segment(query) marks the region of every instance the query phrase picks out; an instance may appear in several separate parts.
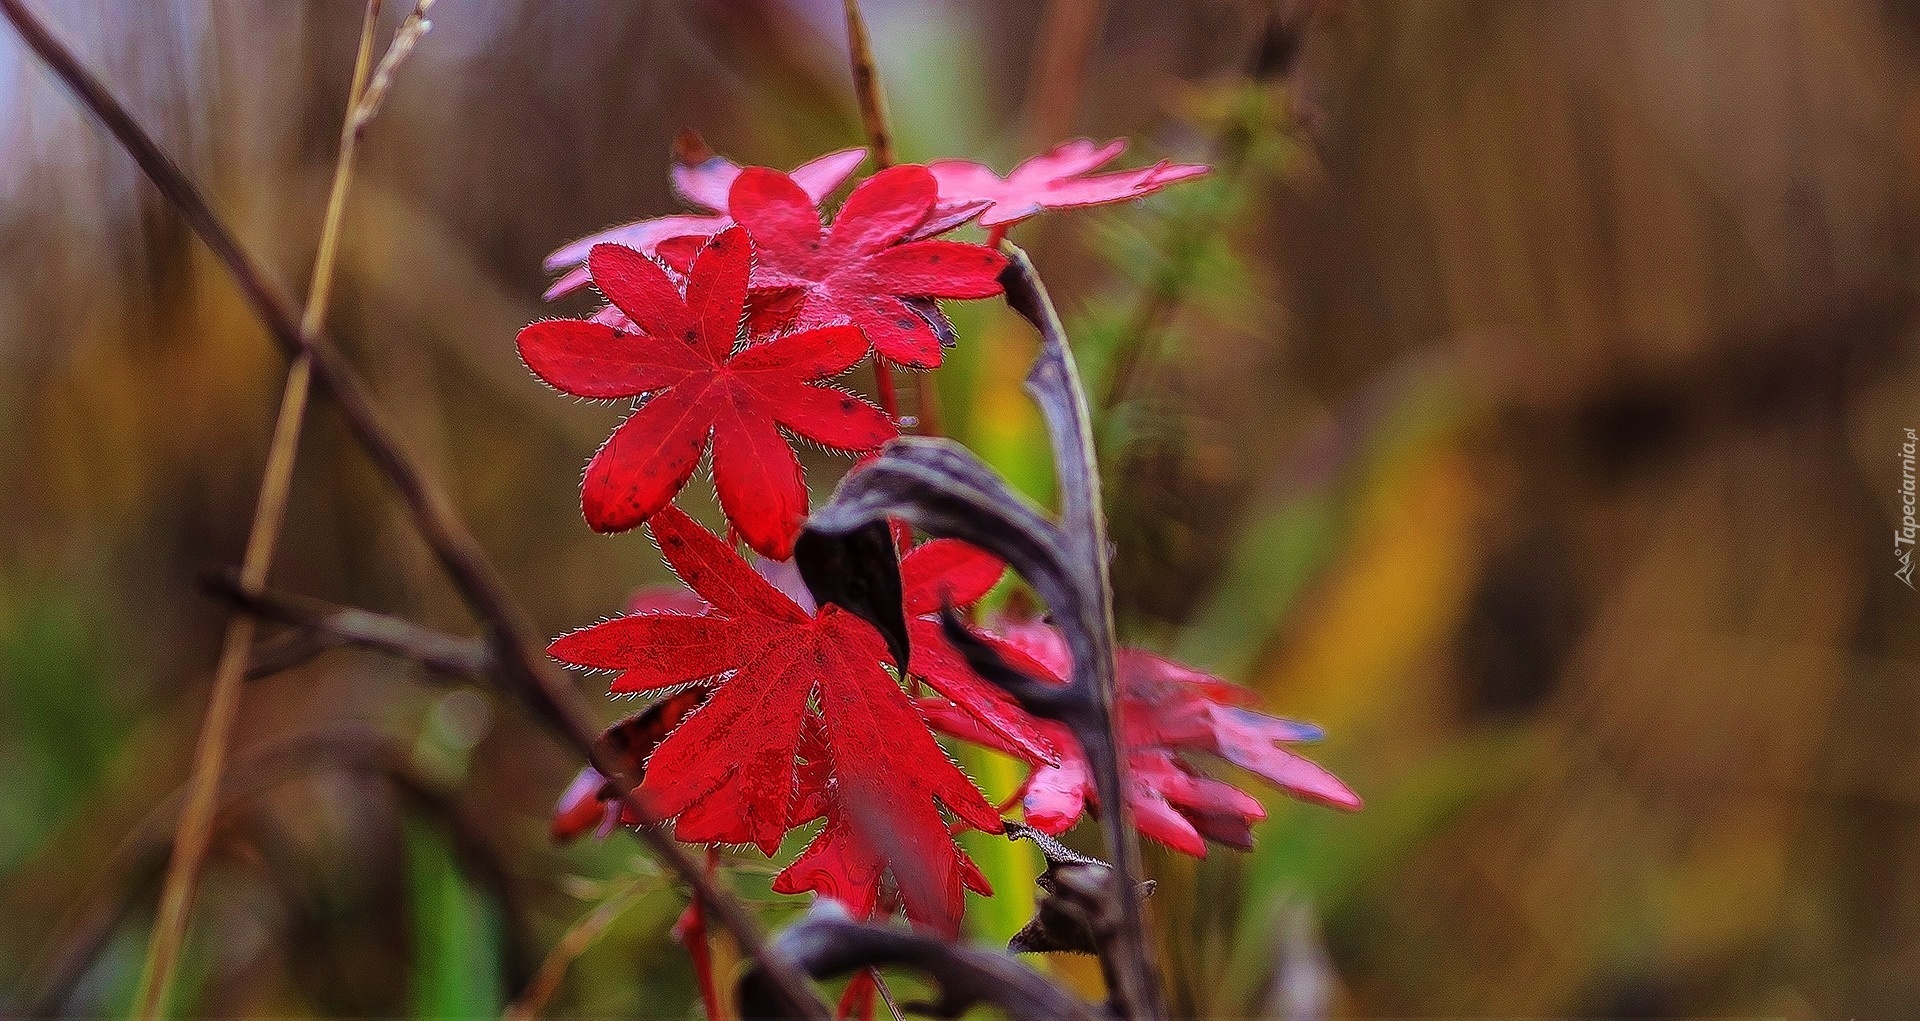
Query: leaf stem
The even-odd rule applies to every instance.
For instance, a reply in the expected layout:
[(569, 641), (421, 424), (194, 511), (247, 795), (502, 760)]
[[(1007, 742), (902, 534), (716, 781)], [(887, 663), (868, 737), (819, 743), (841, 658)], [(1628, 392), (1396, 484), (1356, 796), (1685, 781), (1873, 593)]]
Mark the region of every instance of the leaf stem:
[(202, 578), (203, 587), (245, 615), (286, 625), (314, 638), (322, 648), (350, 646), (389, 654), (409, 661), (438, 676), (492, 682), (500, 675), (497, 660), (486, 643), (445, 634), (400, 618), (348, 606), (341, 606), (272, 589), (244, 586), (236, 576), (223, 574)]
[(876, 352), (873, 356), (873, 367), (877, 399), (882, 411), (897, 424), (901, 421), (895, 380), (888, 362)]
[(1085, 391), (1064, 328), (1042, 280), (1024, 251), (1011, 243), (1002, 245), (1011, 260), (1004, 279), (1008, 303), (1039, 330), (1042, 344), (1027, 378), (1026, 388), (1041, 406), (1050, 437), (1061, 494), (1060, 533), (1072, 546), (1069, 569), (1082, 573), (1078, 586), (1091, 602), (1075, 608), (1086, 617), (1075, 629), (1090, 648), (1075, 648), (1076, 674), (1089, 670), (1093, 686), (1066, 721), (1082, 743), (1094, 775), (1102, 826), (1119, 885), (1121, 936), (1116, 952), (1117, 988), (1110, 991), (1119, 1015), (1156, 1021), (1165, 1014), (1146, 931), (1139, 887), (1140, 853), (1127, 795), (1126, 766), (1116, 712), (1114, 627), (1106, 523), (1102, 505), (1101, 480)]

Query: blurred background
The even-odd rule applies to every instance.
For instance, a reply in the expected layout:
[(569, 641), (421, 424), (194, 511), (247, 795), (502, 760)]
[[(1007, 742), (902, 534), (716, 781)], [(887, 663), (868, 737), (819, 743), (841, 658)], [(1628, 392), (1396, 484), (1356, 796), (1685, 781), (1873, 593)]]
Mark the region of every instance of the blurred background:
[[(1214, 669), (1331, 735), (1315, 753), (1369, 802), (1358, 816), (1270, 801), (1254, 852), (1149, 856), (1174, 1002), (1192, 1017), (1895, 1017), (1920, 1011), (1920, 601), (1894, 574), (1904, 430), (1920, 426), (1914, 231), (1920, 201), (1920, 17), (1877, 0), (1602, 0), (1574, 3), (1059, 0), (866, 3), (904, 159), (969, 156), (999, 167), (1070, 136), (1131, 138), (1127, 162), (1210, 161), (1216, 174), (1137, 205), (1041, 219), (1016, 229), (1058, 297), (1093, 390), (1107, 468), (1122, 636)], [(195, 578), (239, 560), (285, 365), (217, 265), (8, 31), (0, 31), (0, 977), (0, 1013), (93, 1015), (126, 1008), (225, 617)], [(578, 472), (619, 411), (557, 399), (519, 366), (512, 337), (535, 316), (586, 311), (588, 298), (542, 306), (544, 254), (601, 226), (680, 210), (667, 188), (668, 141), (686, 126), (738, 161), (782, 166), (861, 141), (837, 2), (446, 0), (367, 138), (346, 221), (331, 328), (549, 634), (598, 619), (665, 573), (643, 535), (594, 536), (577, 512)], [(578, 763), (511, 704), (373, 655), (336, 651), (246, 687), (232, 772), (184, 966), (183, 1014), (496, 1017), (566, 932), (583, 947), (546, 1010), (559, 1016), (698, 1017), (688, 964), (667, 933), (681, 900), (628, 840), (551, 846), (549, 810)], [(310, 272), (362, 10), (354, 0), (42, 0), (50, 19), (165, 143), (293, 294)], [(274, 584), (471, 634), (474, 627), (322, 396), (304, 438)], [(1041, 500), (1051, 484), (1037, 417), (1018, 389), (1034, 340), (1001, 306), (954, 306), (962, 342), (936, 380), (945, 424)], [(999, 897), (969, 903), (976, 936), (1003, 942), (1031, 908), (1027, 852), (994, 852)], [(767, 863), (742, 854), (732, 880), (776, 924), (796, 906), (766, 892)], [(1006, 762), (968, 760), (996, 798), (1017, 780)], [(810, 479), (824, 495), (844, 463), (820, 459)], [(627, 709), (581, 678), (608, 720)]]

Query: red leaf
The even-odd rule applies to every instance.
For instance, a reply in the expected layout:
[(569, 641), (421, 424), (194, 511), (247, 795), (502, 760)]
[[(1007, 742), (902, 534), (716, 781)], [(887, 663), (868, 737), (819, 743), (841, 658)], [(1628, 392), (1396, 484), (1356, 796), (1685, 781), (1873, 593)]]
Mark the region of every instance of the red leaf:
[(952, 539), (936, 539), (920, 544), (900, 560), (905, 612), (910, 617), (938, 612), (945, 606), (959, 607), (978, 602), (1000, 580), (1006, 567), (998, 558), (963, 541)]
[[(940, 728), (956, 737), (1006, 750), (1029, 762), (1054, 765), (1059, 763), (1059, 753), (1045, 723), (1030, 716), (1003, 690), (979, 677), (949, 644), (938, 621), (930, 616), (908, 621), (915, 670), (933, 690), (946, 697), (957, 710), (965, 714), (989, 736), (983, 740), (948, 727)], [(990, 634), (980, 636), (1012, 665), (1040, 675), (1044, 669), (1028, 660), (1018, 649), (995, 640)]]
[(877, 983), (877, 970), (870, 968), (863, 968), (850, 979), (836, 1008), (835, 1018), (839, 1021), (869, 1021), (874, 1015), (875, 1002), (878, 990)]
[[(1120, 649), (1117, 658), (1118, 703), (1123, 741), (1128, 753), (1129, 800), (1139, 832), (1187, 854), (1204, 857), (1206, 839), (1245, 849), (1251, 845), (1251, 825), (1266, 815), (1259, 802), (1241, 790), (1200, 773), (1182, 753), (1208, 753), (1243, 767), (1293, 797), (1347, 810), (1359, 809), (1361, 800), (1327, 770), (1280, 745), (1319, 739), (1319, 731), (1311, 726), (1264, 715), (1242, 706), (1250, 692), (1142, 649)], [(939, 731), (1025, 759), (1034, 767), (1022, 789), (1025, 820), (1039, 830), (1057, 835), (1074, 825), (1097, 796), (1082, 748), (1066, 726), (1032, 718), (1002, 695), (1003, 704), (978, 702), (1022, 719), (988, 722), (978, 707), (922, 699), (922, 713)], [(1070, 656), (1060, 635), (1044, 623), (1024, 622), (1006, 625), (1002, 638), (984, 634), (1014, 666), (1041, 679), (1061, 680), (1070, 668)], [(933, 636), (914, 631), (916, 661), (940, 659), (937, 652), (924, 652)], [(1055, 751), (1053, 763), (1032, 750), (1035, 742)]]
[(1022, 163), (1003, 178), (981, 163), (955, 159), (936, 160), (927, 166), (937, 180), (941, 207), (986, 201), (990, 203), (978, 220), (981, 227), (1002, 229), (1044, 210), (1080, 207), (1133, 200), (1148, 195), (1168, 185), (1210, 172), (1207, 166), (1161, 163), (1142, 169), (1088, 176), (1123, 152), (1127, 143), (1119, 138), (1097, 148), (1091, 140), (1077, 138)]
[(762, 168), (747, 168), (733, 181), (728, 210), (753, 236), (760, 255), (753, 279), (756, 290), (791, 291), (793, 324), (803, 329), (844, 321), (856, 325), (880, 355), (902, 365), (924, 368), (937, 366), (943, 357), (939, 337), (926, 317), (914, 311), (904, 299), (979, 298), (1001, 293), (998, 277), (1007, 260), (987, 247), (960, 243), (909, 240), (935, 204), (939, 188), (926, 167), (904, 165), (882, 170), (856, 187), (829, 228), (824, 228), (816, 202), (793, 177)]
[[(872, 918), (883, 904), (884, 876), (890, 870), (908, 917), (918, 924), (957, 937), (966, 888), (989, 896), (992, 890), (969, 857), (952, 846), (952, 829), (935, 809), (929, 795), (951, 806), (948, 796), (910, 783), (904, 797), (888, 788), (872, 769), (850, 774), (840, 766), (831, 729), (822, 724), (802, 742), (808, 765), (801, 769), (803, 796), (795, 825), (822, 818), (826, 824), (792, 864), (775, 878), (772, 889), (783, 894), (810, 891), (838, 900), (858, 919)], [(894, 732), (924, 735), (889, 757), (904, 761), (929, 755), (944, 763), (944, 756), (918, 719)], [(962, 826), (1000, 831), (998, 813), (977, 806), (965, 812), (957, 811)], [(972, 791), (972, 784), (961, 777), (959, 783)]]
[(1000, 816), (941, 750), (905, 692), (884, 668), (888, 654), (880, 635), (868, 623), (831, 605), (811, 614), (765, 579), (717, 537), (670, 504), (651, 518), (650, 527), (671, 568), (710, 608), (695, 617), (655, 610), (617, 618), (561, 638), (549, 652), (574, 665), (622, 671), (616, 692), (699, 675), (712, 676), (710, 697), (651, 752), (640, 793), (659, 816), (675, 819), (675, 836), (698, 843), (753, 843), (771, 855), (791, 827), (824, 816), (828, 825), (782, 879), (782, 890), (814, 889), (871, 912), (884, 870), (894, 871), (910, 918), (947, 930), (958, 923), (962, 889), (979, 878), (954, 845), (942, 809), (967, 825), (998, 833)]
[(638, 332), (624, 332), (603, 322), (563, 320), (535, 323), (521, 332), (518, 343), (524, 361), (536, 375), (563, 392), (588, 398), (646, 398), (592, 458), (582, 483), (582, 508), (590, 526), (602, 532), (622, 531), (636, 526), (668, 504), (686, 483), (711, 441), (716, 489), (728, 519), (752, 549), (779, 560), (789, 556), (807, 509), (807, 493), (798, 461), (781, 428), (836, 451), (869, 451), (895, 435), (895, 426), (876, 406), (821, 381), (848, 371), (865, 353), (866, 341), (850, 326), (810, 329), (740, 348), (754, 246), (744, 230), (730, 228), (709, 240), (692, 262), (683, 295), (658, 264), (637, 252), (615, 245), (598, 245), (587, 258), (596, 284)]
[[(742, 167), (722, 157), (711, 157), (693, 166), (676, 164), (670, 172), (674, 190), (692, 206), (717, 212), (726, 210), (729, 191)], [(826, 154), (796, 168), (790, 175), (815, 202), (821, 201), (847, 179), (866, 157), (865, 148), (853, 148)]]
[(707, 602), (683, 587), (677, 586), (653, 586), (635, 591), (629, 598), (625, 612), (632, 614), (655, 611), (668, 611), (691, 615), (700, 615), (711, 607)]
[(684, 236), (708, 237), (732, 224), (726, 215), (688, 215), (682, 214), (649, 219), (589, 235), (554, 252), (544, 262), (549, 271), (565, 271), (543, 294), (543, 298), (550, 301), (575, 292), (590, 282), (591, 276), (586, 261), (591, 249), (603, 244), (614, 244), (650, 255), (663, 241)]
[[(544, 263), (549, 272), (567, 271), (544, 294), (549, 301), (579, 289), (591, 279), (585, 264), (592, 249), (601, 244), (617, 244), (652, 256), (657, 245), (668, 239), (692, 235), (703, 239), (732, 225), (732, 218), (725, 214), (728, 192), (741, 167), (723, 157), (711, 156), (691, 166), (676, 163), (670, 172), (674, 189), (687, 203), (711, 215), (672, 215), (644, 220), (592, 234), (553, 252)], [(815, 202), (822, 200), (839, 186), (865, 158), (865, 149), (850, 149), (827, 154), (795, 169), (791, 176)]]
[[(1004, 574), (1004, 563), (982, 550), (959, 540), (937, 538), (912, 549), (901, 559), (904, 610), (908, 616), (915, 672), (996, 738), (1030, 760), (1052, 764), (1058, 760), (1052, 744), (1036, 724), (1004, 691), (977, 676), (948, 642), (935, 615), (946, 606), (963, 607), (981, 600)], [(1047, 671), (1043, 665), (1030, 662), (1024, 652), (990, 636), (981, 636), (1014, 666), (1038, 675)]]

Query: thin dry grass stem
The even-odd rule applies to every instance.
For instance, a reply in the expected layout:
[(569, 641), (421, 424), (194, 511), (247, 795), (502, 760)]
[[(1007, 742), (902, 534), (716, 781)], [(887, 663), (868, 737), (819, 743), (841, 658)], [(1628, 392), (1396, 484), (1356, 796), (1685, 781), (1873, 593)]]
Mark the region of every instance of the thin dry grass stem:
[(871, 969), (872, 976), (877, 993), (887, 1008), (892, 1021), (904, 1021), (904, 1015), (879, 969)]
[[(868, 30), (857, 0), (843, 0), (853, 85), (864, 128), (877, 168), (883, 169), (896, 165), (897, 159), (885, 95), (879, 77)], [(917, 430), (924, 435), (941, 435), (941, 417), (937, 395), (928, 372), (914, 372), (913, 376)], [(897, 421), (899, 417), (897, 393), (890, 364), (876, 354), (874, 361), (877, 390), (884, 410)]]
[[(168, 998), (178, 954), (185, 937), (199, 870), (203, 864), (256, 626), (250, 615), (236, 614), (230, 617), (212, 682), (210, 700), (193, 759), (185, 808), (180, 816), (134, 1008), (134, 1017), (146, 1019), (158, 1016)], [(311, 386), (312, 360), (304, 354), (294, 360), (287, 375), (240, 572), (243, 585), (252, 588), (265, 584), (285, 511)], [(302, 324), (303, 332), (314, 333), (322, 327), (329, 302), (346, 196), (349, 190), (358, 134), (351, 126), (370, 74), (375, 30), (382, 0), (367, 0), (342, 135)]]
[(428, 16), (436, 0), (417, 0), (414, 8), (403, 21), (365, 88), (351, 106), (344, 135), (355, 136), (363, 134), (367, 126), (376, 117), (390, 90), (397, 70), (413, 51), (432, 26)]
[[(100, 121), (227, 270), (270, 336), (292, 357), (309, 355), (315, 379), (331, 393), (352, 435), (376, 469), (405, 504), (413, 524), (474, 615), (484, 623), (495, 652), (504, 691), (520, 699), (577, 752), (614, 781), (625, 806), (646, 819), (651, 816), (630, 792), (637, 782), (615, 759), (596, 748), (595, 730), (577, 691), (542, 654), (531, 621), (445, 494), (428, 480), (415, 455), (395, 434), (375, 406), (363, 380), (323, 333), (302, 330), (285, 297), (244, 249), (193, 182), (61, 40), (20, 0), (0, 0), (0, 10), (38, 57)], [(654, 824), (634, 831), (657, 857), (698, 895), (747, 956), (759, 965), (767, 983), (794, 1017), (828, 1021), (829, 1011), (791, 962), (770, 953), (763, 934), (732, 895), (715, 885), (687, 852)]]
[(883, 170), (897, 163), (885, 96), (880, 83), (867, 27), (857, 0), (843, 0), (851, 62), (853, 85), (864, 127), (877, 166)]
[[(335, 769), (362, 772), (382, 778), (411, 810), (440, 827), (448, 836), (457, 867), (478, 888), (490, 894), (502, 909), (507, 931), (504, 977), (510, 990), (525, 990), (532, 974), (526, 913), (505, 866), (474, 819), (461, 809), (454, 795), (416, 769), (406, 747), (375, 731), (353, 725), (313, 732), (258, 749), (221, 779), (215, 814), (221, 834), (232, 834), (260, 818), (247, 810), (278, 788), (296, 779)], [(54, 1017), (67, 1015), (73, 995), (111, 941), (114, 932), (160, 880), (162, 867), (171, 854), (172, 834), (189, 792), (183, 787), (161, 799), (102, 864), (99, 883), (70, 908), (28, 975), (44, 975), (37, 994), (26, 1002), (22, 1017)]]
[(529, 1021), (540, 1016), (551, 1001), (572, 964), (594, 944), (615, 921), (654, 888), (651, 877), (642, 877), (615, 892), (580, 918), (565, 932), (546, 957), (521, 997), (512, 1003), (503, 1014), (503, 1021)]

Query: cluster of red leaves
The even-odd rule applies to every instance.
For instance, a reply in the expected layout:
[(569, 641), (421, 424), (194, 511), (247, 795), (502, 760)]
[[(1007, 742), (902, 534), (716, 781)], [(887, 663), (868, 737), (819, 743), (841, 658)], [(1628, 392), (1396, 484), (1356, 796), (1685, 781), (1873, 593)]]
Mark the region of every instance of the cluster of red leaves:
[[(925, 870), (930, 883), (901, 885), (905, 910), (916, 921), (951, 931), (958, 923), (964, 886), (987, 893), (983, 879), (953, 844), (942, 808), (969, 827), (999, 833), (1000, 815), (939, 748), (911, 699), (884, 667), (894, 665), (885, 643), (873, 626), (834, 605), (816, 607), (773, 584), (715, 536), (671, 505), (649, 523), (667, 563), (701, 601), (697, 613), (657, 605), (563, 636), (549, 652), (575, 666), (619, 672), (610, 685), (616, 694), (643, 694), (695, 684), (662, 704), (664, 713), (634, 725), (634, 738), (620, 750), (645, 761), (639, 800), (654, 817), (673, 819), (676, 838), (701, 844), (753, 844), (771, 856), (791, 829), (824, 818), (827, 824), (774, 885), (781, 892), (819, 891), (869, 915), (878, 903), (887, 861), (909, 858)], [(901, 565), (908, 607), (927, 613), (945, 602), (963, 605), (978, 600), (1004, 573), (999, 561), (959, 542), (938, 539), (909, 551)], [(964, 714), (984, 684), (954, 658), (916, 662), (916, 673)], [(599, 820), (578, 787), (555, 827), (559, 834)], [(982, 708), (973, 724), (1018, 748), (997, 713)], [(880, 827), (861, 824), (866, 812), (883, 812), (889, 849), (873, 846)]]
[(657, 263), (627, 247), (599, 244), (588, 260), (596, 285), (635, 327), (628, 331), (595, 321), (553, 320), (531, 324), (518, 336), (522, 358), (537, 376), (565, 393), (588, 398), (650, 398), (613, 433), (591, 461), (583, 478), (582, 503), (587, 522), (598, 531), (630, 530), (663, 509), (683, 487), (711, 442), (713, 478), (722, 509), (749, 546), (769, 557), (786, 558), (805, 517), (807, 494), (799, 462), (780, 427), (833, 450), (871, 450), (895, 434), (895, 426), (877, 407), (821, 381), (847, 371), (865, 355), (867, 345), (858, 327), (841, 324), (792, 332), (741, 346), (754, 246), (742, 228), (731, 227), (707, 240), (686, 273), (685, 296)]
[[(792, 438), (850, 454), (874, 450), (897, 432), (886, 412), (832, 382), (871, 354), (904, 367), (935, 368), (951, 333), (936, 302), (995, 296), (1006, 261), (994, 248), (937, 237), (975, 219), (991, 236), (1040, 211), (1132, 200), (1206, 169), (1172, 164), (1095, 175), (1125, 147), (1078, 140), (1026, 161), (1005, 177), (958, 159), (885, 169), (858, 183), (831, 218), (820, 207), (865, 158), (862, 149), (831, 153), (785, 174), (702, 154), (673, 168), (673, 187), (697, 212), (644, 220), (583, 239), (551, 256), (555, 297), (591, 283), (609, 303), (591, 318), (538, 321), (521, 332), (517, 346), (533, 374), (567, 395), (636, 405), (589, 462), (582, 483), (582, 513), (598, 532), (646, 526), (688, 591), (646, 595), (620, 616), (556, 639), (549, 652), (575, 667), (617, 672), (611, 691), (657, 699), (607, 732), (605, 749), (642, 781), (634, 793), (649, 816), (670, 820), (677, 838), (710, 846), (752, 844), (771, 856), (797, 828), (818, 825), (808, 845), (774, 880), (778, 892), (828, 895), (862, 918), (900, 908), (919, 925), (956, 932), (966, 889), (989, 893), (985, 879), (953, 841), (958, 828), (1001, 832), (1001, 816), (936, 743), (933, 729), (1009, 753), (1034, 767), (1022, 791), (1029, 823), (1053, 833), (1071, 826), (1092, 804), (1085, 757), (1065, 729), (1034, 717), (972, 671), (944, 637), (936, 611), (974, 604), (1003, 576), (1003, 564), (969, 545), (940, 539), (904, 551), (901, 567), (916, 695), (875, 628), (837, 606), (816, 606), (786, 562), (807, 514), (808, 492)], [(1358, 799), (1318, 767), (1278, 746), (1314, 736), (1310, 729), (1245, 710), (1241, 690), (1146, 653), (1126, 651), (1120, 661), (1123, 721), (1141, 830), (1191, 854), (1204, 853), (1203, 836), (1245, 847), (1262, 808), (1250, 795), (1198, 773), (1183, 756), (1202, 751), (1233, 762), (1298, 796), (1351, 808)], [(606, 779), (589, 768), (565, 795), (552, 825), (557, 840), (629, 823)], [(1028, 622), (981, 635), (1012, 664), (1037, 676), (1065, 676), (1065, 650), (1051, 630)], [(713, 485), (733, 536), (764, 558), (752, 563), (672, 504), (709, 450)]]
[[(1361, 800), (1330, 772), (1281, 745), (1319, 740), (1318, 728), (1252, 711), (1248, 690), (1147, 651), (1122, 647), (1116, 658), (1117, 704), (1122, 742), (1127, 750), (1129, 804), (1140, 832), (1174, 849), (1195, 856), (1205, 856), (1207, 839), (1244, 850), (1252, 847), (1251, 825), (1266, 817), (1262, 803), (1240, 789), (1200, 773), (1189, 757), (1198, 754), (1219, 758), (1251, 772), (1292, 797), (1345, 810), (1359, 809)], [(941, 732), (1020, 758), (1033, 767), (1018, 796), (1027, 823), (1049, 834), (1060, 834), (1075, 824), (1094, 802), (1094, 784), (1084, 752), (1066, 727), (1049, 721), (1033, 721), (1055, 754), (1050, 759), (978, 726), (979, 711), (961, 711), (948, 699), (922, 698), (920, 710)], [(1014, 665), (1043, 680), (1063, 681), (1072, 666), (1066, 643), (1052, 627), (1034, 620), (1002, 624), (998, 648)], [(1006, 656), (1009, 646), (1022, 655)]]

